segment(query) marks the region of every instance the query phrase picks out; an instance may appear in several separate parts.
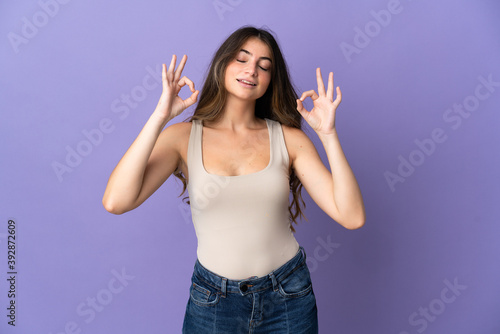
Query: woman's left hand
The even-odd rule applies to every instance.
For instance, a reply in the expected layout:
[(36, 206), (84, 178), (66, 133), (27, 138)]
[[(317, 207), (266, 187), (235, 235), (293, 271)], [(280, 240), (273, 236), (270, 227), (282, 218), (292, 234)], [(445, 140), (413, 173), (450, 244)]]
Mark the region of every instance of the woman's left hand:
[[(307, 91), (303, 93), (299, 100), (297, 98), (297, 109), (311, 127), (314, 130), (319, 134), (330, 134), (335, 132), (335, 113), (337, 108), (341, 101), (342, 97), (340, 89), (337, 85), (336, 91), (337, 95), (334, 101), (333, 99), (334, 91), (333, 72), (329, 72), (328, 87), (326, 92), (324, 84), (319, 67), (316, 71), (318, 87), (318, 94), (313, 90)], [(302, 103), (308, 96), (313, 100), (314, 106), (310, 112), (305, 108)]]

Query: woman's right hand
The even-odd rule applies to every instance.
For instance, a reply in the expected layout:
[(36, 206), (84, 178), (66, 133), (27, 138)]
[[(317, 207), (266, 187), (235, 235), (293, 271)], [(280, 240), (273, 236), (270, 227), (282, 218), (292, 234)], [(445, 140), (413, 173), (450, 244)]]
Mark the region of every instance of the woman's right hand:
[[(181, 79), (181, 75), (187, 59), (185, 54), (176, 70), (175, 68), (176, 62), (176, 55), (173, 56), (168, 70), (165, 64), (162, 64), (162, 82), (163, 90), (157, 106), (154, 112), (157, 116), (166, 121), (168, 121), (180, 114), (184, 110), (196, 102), (199, 91), (195, 90), (194, 83), (184, 75)], [(183, 100), (178, 95), (181, 89), (184, 85), (188, 85), (192, 93), (191, 96)]]

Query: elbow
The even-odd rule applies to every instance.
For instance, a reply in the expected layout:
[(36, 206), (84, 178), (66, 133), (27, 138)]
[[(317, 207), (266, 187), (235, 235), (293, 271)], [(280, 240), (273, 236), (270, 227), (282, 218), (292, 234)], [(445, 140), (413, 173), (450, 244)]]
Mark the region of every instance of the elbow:
[(366, 215), (364, 206), (359, 210), (357, 210), (355, 214), (350, 217), (347, 221), (348, 224), (344, 226), (348, 229), (353, 230), (358, 229), (364, 226), (366, 219)]
[(116, 203), (109, 199), (103, 198), (102, 203), (107, 212), (117, 215), (120, 215), (128, 211), (121, 207)]
[(363, 213), (360, 217), (353, 217), (349, 219), (344, 220), (342, 224), (345, 228), (351, 230), (355, 230), (360, 228), (364, 226), (366, 219), (364, 212)]
[(360, 228), (364, 226), (366, 219), (366, 215), (364, 205), (362, 205), (355, 208), (347, 209), (339, 212), (338, 210), (333, 210), (329, 215), (332, 219), (348, 230), (355, 230)]
[(350, 224), (345, 224), (344, 227), (350, 230), (353, 230), (358, 229), (364, 226), (365, 221), (363, 220), (359, 221), (352, 221), (348, 223)]

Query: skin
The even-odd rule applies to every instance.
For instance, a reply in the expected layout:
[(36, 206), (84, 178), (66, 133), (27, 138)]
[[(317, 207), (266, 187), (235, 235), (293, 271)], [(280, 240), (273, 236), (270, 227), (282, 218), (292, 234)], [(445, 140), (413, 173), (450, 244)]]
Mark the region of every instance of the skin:
[[(120, 214), (134, 209), (151, 196), (178, 166), (188, 180), (187, 159), (187, 148), (192, 124), (183, 122), (173, 124), (162, 130), (167, 123), (196, 101), (198, 94), (193, 82), (181, 74), (187, 60), (185, 54), (176, 70), (176, 56), (174, 55), (168, 69), (163, 63), (163, 92), (155, 110), (139, 135), (112, 172), (103, 199), (103, 206), (111, 213)], [(272, 62), (270, 49), (257, 38), (250, 38), (242, 47), (245, 51), (239, 53), (226, 69), (225, 85), (228, 92), (228, 97), (221, 119), (216, 123), (203, 122), (203, 162), (207, 172), (220, 175), (241, 175), (253, 173), (265, 168), (269, 162), (269, 142), (266, 121), (255, 117), (255, 101), (265, 93), (270, 82)], [(327, 154), (331, 173), (324, 165), (312, 141), (302, 130), (282, 125), (286, 145), (290, 158), (290, 167), (294, 169), (307, 192), (320, 208), (334, 220), (348, 229), (357, 229), (365, 224), (365, 211), (360, 189), (342, 150), (335, 126), (335, 112), (342, 99), (340, 88), (336, 87), (336, 96), (334, 100), (333, 72), (329, 72), (328, 87), (324, 85), (319, 67), (316, 72), (318, 91), (305, 91), (297, 101), (297, 110), (319, 137)], [(177, 95), (185, 84), (192, 91), (191, 96), (183, 100)], [(301, 102), (310, 97), (315, 105), (311, 111), (306, 110)], [(245, 79), (253, 82), (255, 86), (242, 85), (239, 79)]]
[[(218, 175), (240, 175), (249, 174), (265, 168), (269, 164), (270, 154), (268, 132), (266, 121), (255, 117), (255, 104), (257, 99), (264, 95), (270, 83), (272, 65), (270, 49), (257, 38), (250, 38), (242, 47), (236, 58), (229, 63), (226, 69), (225, 83), (227, 98), (221, 119), (216, 123), (204, 122), (203, 137), (203, 159), (206, 171)], [(241, 79), (254, 83), (254, 87), (242, 84)], [(185, 162), (181, 169), (188, 176)]]

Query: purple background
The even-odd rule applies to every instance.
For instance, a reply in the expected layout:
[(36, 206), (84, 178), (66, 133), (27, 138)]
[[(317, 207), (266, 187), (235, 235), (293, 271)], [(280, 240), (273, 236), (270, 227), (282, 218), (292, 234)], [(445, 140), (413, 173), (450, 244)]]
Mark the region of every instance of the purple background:
[[(152, 113), (161, 93), (159, 64), (169, 62), (172, 54), (190, 56), (184, 72), (200, 88), (210, 57), (227, 35), (242, 25), (268, 26), (276, 33), (299, 92), (316, 88), (314, 68), (333, 72), (343, 94), (336, 123), (344, 151), (360, 185), (366, 206), (367, 219), (364, 228), (350, 232), (324, 214), (305, 192), (308, 220), (297, 226), (296, 240), (306, 249), (317, 300), (321, 333), (384, 333), (401, 334), (426, 333), (487, 334), (500, 333), (500, 286), (498, 204), (500, 184), (499, 134), (500, 74), (500, 5), (495, 0), (462, 1), (394, 0), (346, 1), (158, 1), (140, 2), (43, 0), (0, 3), (1, 58), (0, 87), (1, 184), (0, 203), (0, 333), (180, 333), (196, 251), (196, 239), (188, 208), (178, 197), (182, 186), (173, 176), (138, 209), (120, 216), (107, 213), (100, 202), (110, 173)], [(7, 219), (17, 221), (16, 327), (7, 326)], [(86, 153), (79, 161), (73, 156), (71, 169), (58, 176), (53, 164), (67, 165), (68, 149)], [(326, 154), (315, 132), (305, 127), (327, 167)], [(447, 109), (464, 102), (471, 111), (467, 118)], [(405, 175), (391, 187), (384, 174), (400, 173)], [(413, 171), (400, 167), (401, 159), (414, 161)], [(122, 271), (129, 277), (122, 284), (113, 277)], [(98, 306), (92, 318), (89, 304), (94, 297)], [(193, 112), (191, 108), (172, 122), (180, 122)], [(341, 51), (347, 44), (358, 49), (350, 54)], [(498, 84), (486, 88), (481, 82), (488, 78)], [(434, 144), (424, 141), (441, 130)], [(390, 21), (379, 11), (392, 9)], [(131, 96), (130, 106), (120, 100), (126, 95)], [(422, 141), (428, 145), (421, 150), (415, 141)], [(100, 125), (108, 133), (96, 134)], [(84, 133), (94, 134), (92, 144)], [(369, 31), (364, 40), (358, 31)]]

